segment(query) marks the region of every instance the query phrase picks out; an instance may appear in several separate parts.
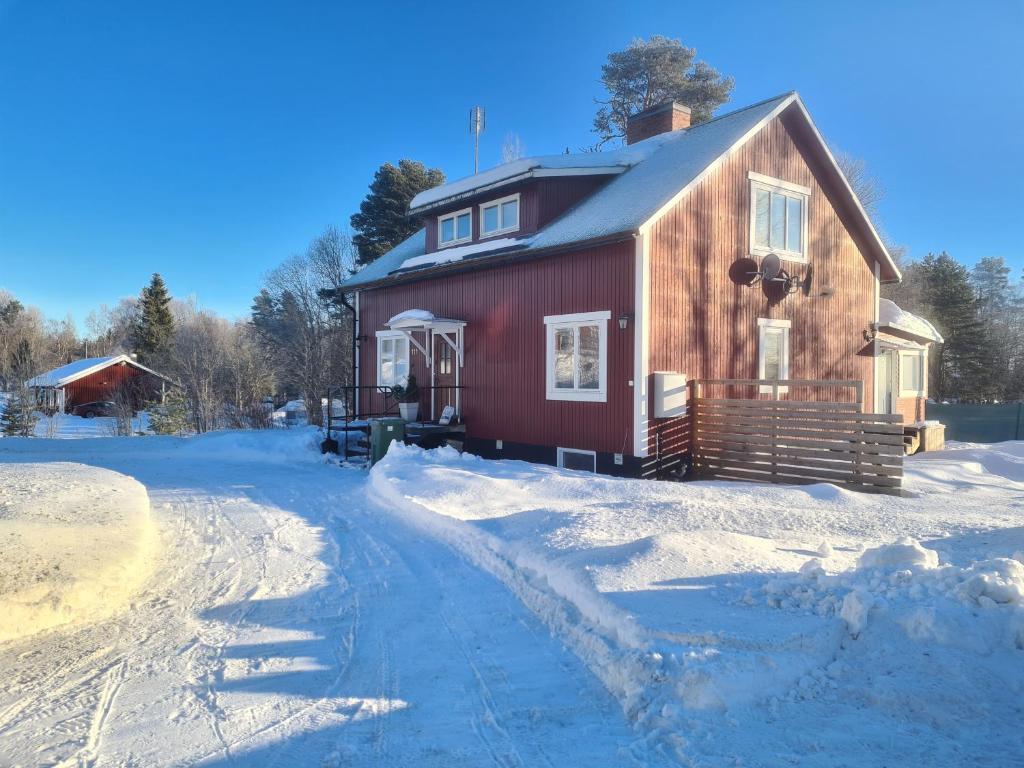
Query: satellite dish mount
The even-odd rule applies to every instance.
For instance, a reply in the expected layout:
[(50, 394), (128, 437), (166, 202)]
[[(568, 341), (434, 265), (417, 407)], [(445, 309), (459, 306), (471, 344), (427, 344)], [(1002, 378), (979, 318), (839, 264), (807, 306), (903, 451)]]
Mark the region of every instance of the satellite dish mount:
[(803, 289), (804, 295), (809, 295), (813, 271), (809, 266), (804, 276), (792, 276), (784, 269), (781, 257), (775, 253), (768, 253), (763, 257), (758, 271), (749, 274), (751, 278), (750, 285), (755, 285), (760, 282), (775, 283), (781, 283), (787, 296)]

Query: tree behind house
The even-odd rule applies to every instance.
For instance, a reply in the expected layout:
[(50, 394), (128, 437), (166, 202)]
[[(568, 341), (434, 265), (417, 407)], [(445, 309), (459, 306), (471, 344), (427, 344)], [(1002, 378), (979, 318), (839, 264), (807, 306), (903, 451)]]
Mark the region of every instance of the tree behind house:
[(607, 92), (607, 100), (597, 100), (602, 105), (595, 118), (593, 129), (599, 136), (601, 145), (626, 135), (626, 124), (630, 116), (669, 100), (678, 101), (691, 109), (691, 124), (698, 124), (710, 120), (715, 109), (728, 101), (734, 85), (733, 78), (723, 76), (706, 62), (695, 60), (696, 50), (683, 46), (679, 40), (656, 35), (647, 40), (635, 38), (626, 49), (610, 53), (602, 69), (602, 81)]
[(171, 310), (171, 297), (160, 274), (154, 273), (149, 285), (143, 288), (138, 302), (139, 310), (134, 333), (134, 343), (140, 360), (150, 366), (157, 366), (166, 361), (174, 334), (174, 320)]
[(351, 225), (356, 232), (352, 240), (358, 252), (357, 264), (364, 267), (405, 240), (420, 229), (420, 225), (408, 214), (409, 204), (418, 193), (445, 183), (445, 175), (437, 168), (429, 169), (421, 162), (403, 159), (396, 166), (390, 163), (383, 164), (376, 172), (368, 194), (361, 204), (359, 212), (351, 216)]

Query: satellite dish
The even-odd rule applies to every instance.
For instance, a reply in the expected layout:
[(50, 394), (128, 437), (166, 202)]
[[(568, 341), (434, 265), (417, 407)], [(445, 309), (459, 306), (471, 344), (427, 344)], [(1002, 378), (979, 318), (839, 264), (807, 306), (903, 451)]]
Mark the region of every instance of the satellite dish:
[(760, 270), (762, 279), (766, 281), (772, 281), (779, 277), (782, 270), (782, 262), (779, 256), (774, 253), (768, 253), (762, 260)]
[(809, 267), (802, 277), (793, 276), (783, 273), (785, 284), (786, 294), (792, 294), (802, 290), (804, 296), (809, 296), (813, 277), (813, 267)]

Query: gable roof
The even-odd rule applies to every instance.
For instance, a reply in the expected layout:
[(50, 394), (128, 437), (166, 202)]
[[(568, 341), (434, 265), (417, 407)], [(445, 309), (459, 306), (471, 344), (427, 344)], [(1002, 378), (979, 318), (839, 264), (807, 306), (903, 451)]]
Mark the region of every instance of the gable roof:
[(31, 378), (24, 385), (28, 387), (61, 387), (99, 371), (116, 364), (125, 363), (152, 375), (169, 381), (169, 379), (142, 365), (125, 354), (113, 356), (81, 359), (67, 364)]
[[(410, 208), (422, 211), (503, 183), (506, 179), (519, 180), (522, 174), (550, 168), (556, 174), (554, 158), (567, 158), (562, 169), (579, 167), (583, 157), (595, 167), (622, 168), (610, 181), (536, 233), (513, 240), (504, 238), (426, 254), (425, 230), (421, 230), (344, 282), (342, 290), (354, 290), (413, 272), (424, 272), (458, 263), (490, 257), (510, 257), (566, 248), (586, 242), (634, 236), (681, 198), (731, 154), (784, 110), (795, 104), (824, 154), (826, 169), (831, 170), (857, 216), (864, 223), (868, 241), (889, 282), (901, 278), (898, 269), (795, 91), (720, 116), (688, 129), (664, 133), (613, 152), (531, 158), (518, 161), (419, 194)], [(589, 158), (609, 155), (604, 166)]]

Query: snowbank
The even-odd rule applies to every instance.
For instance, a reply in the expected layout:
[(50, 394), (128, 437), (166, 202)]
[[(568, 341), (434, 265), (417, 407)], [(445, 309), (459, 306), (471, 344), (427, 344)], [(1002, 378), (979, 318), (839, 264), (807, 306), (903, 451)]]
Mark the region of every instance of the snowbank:
[(121, 474), (89, 466), (68, 463), (24, 464), (0, 464), (0, 643), (69, 622), (96, 621), (124, 608), (150, 574), (159, 534), (150, 517), (148, 496), (143, 485)]
[(506, 583), (601, 679), (648, 738), (684, 761), (776, 765), (784, 754), (821, 766), (842, 762), (844, 742), (864, 756), (864, 765), (915, 764), (925, 743), (935, 761), (959, 762), (964, 754), (1020, 755), (1024, 739), (1017, 728), (1024, 694), (1024, 566), (1019, 558), (1024, 546), (1024, 442), (925, 454), (906, 463), (908, 498), (866, 496), (829, 486), (771, 487), (726, 482), (673, 484), (607, 478), (510, 461), (487, 461), (447, 449), (427, 452), (395, 445), (370, 474), (369, 493), (382, 507), (443, 540)]

